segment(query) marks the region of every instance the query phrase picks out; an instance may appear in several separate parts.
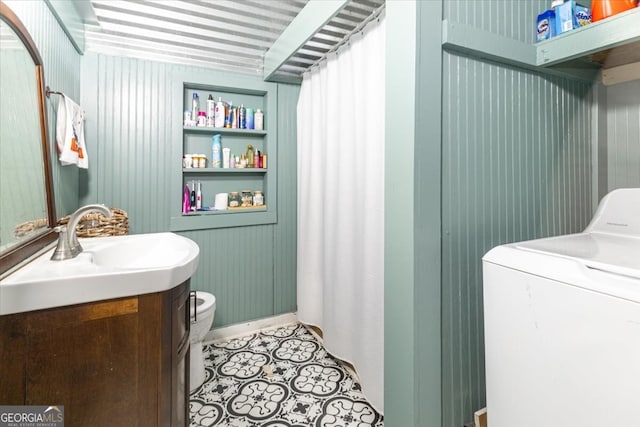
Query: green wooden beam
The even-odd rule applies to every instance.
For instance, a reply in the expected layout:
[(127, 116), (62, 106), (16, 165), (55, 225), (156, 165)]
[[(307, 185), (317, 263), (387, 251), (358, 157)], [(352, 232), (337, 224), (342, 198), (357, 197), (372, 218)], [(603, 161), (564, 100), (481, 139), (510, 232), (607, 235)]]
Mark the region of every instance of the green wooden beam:
[(442, 27), (442, 40), (443, 48), (472, 56), (531, 69), (536, 68), (536, 46), (528, 44), (493, 33), (482, 30), (460, 23), (444, 20)]
[(264, 80), (270, 81), (278, 69), (283, 64), (318, 31), (329, 21), (343, 9), (349, 0), (311, 0), (307, 4), (299, 13), (289, 25), (266, 53), (264, 59)]
[(548, 66), (585, 56), (595, 52), (601, 51), (640, 40), (640, 7), (608, 18), (550, 39), (537, 44), (537, 54), (536, 65), (543, 66)]
[(442, 45), (445, 50), (477, 58), (517, 67), (539, 73), (588, 81), (593, 81), (597, 79), (599, 74), (599, 65), (590, 62), (577, 59), (560, 61), (554, 66), (542, 67), (537, 64), (536, 59), (539, 54), (540, 44), (529, 44), (496, 34), (475, 28), (465, 24), (444, 20), (442, 24)]

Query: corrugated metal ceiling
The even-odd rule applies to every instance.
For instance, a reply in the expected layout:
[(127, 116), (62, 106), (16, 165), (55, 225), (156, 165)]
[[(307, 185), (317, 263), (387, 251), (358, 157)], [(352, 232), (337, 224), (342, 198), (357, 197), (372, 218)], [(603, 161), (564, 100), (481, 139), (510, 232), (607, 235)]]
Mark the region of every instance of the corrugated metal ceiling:
[[(86, 35), (86, 50), (96, 52), (175, 63), (194, 65), (217, 69), (262, 75), (264, 54), (309, 0), (208, 0), (90, 0), (98, 22), (85, 24)], [(298, 76), (341, 41), (384, 4), (384, 0), (351, 0), (336, 16), (312, 37), (276, 74), (281, 77)]]

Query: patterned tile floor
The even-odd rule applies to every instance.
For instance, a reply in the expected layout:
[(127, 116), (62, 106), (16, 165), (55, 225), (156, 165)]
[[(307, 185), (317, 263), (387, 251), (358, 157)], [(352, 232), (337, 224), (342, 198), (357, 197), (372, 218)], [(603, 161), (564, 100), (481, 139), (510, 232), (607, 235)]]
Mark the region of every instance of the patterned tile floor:
[(350, 427), (383, 426), (383, 417), (368, 404), (361, 392), (360, 385), (338, 361), (328, 354), (314, 336), (300, 323), (262, 331), (244, 337), (204, 345), (206, 378), (202, 386), (192, 392), (190, 401), (191, 427), (212, 426), (255, 427), (326, 427), (333, 426)]

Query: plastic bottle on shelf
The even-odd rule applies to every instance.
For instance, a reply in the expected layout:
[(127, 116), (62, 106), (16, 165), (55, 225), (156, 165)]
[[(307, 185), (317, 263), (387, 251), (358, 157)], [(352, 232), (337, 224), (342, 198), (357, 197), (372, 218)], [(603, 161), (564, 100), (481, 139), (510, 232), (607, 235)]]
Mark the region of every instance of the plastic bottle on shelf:
[(255, 159), (253, 147), (250, 143), (247, 147), (247, 157), (248, 163), (247, 167), (250, 168), (254, 168), (255, 166)]
[(186, 185), (185, 186), (183, 194), (183, 205), (182, 212), (186, 214), (190, 212), (190, 194), (189, 187), (190, 186)]
[(253, 130), (254, 128), (254, 110), (251, 108), (246, 108), (246, 129)]
[(257, 109), (254, 115), (254, 129), (257, 130), (263, 130), (264, 125), (263, 124), (263, 120), (264, 116), (262, 111), (261, 109)]
[(196, 207), (196, 197), (195, 184), (195, 180), (192, 180), (192, 188), (190, 196), (190, 209), (191, 211), (195, 211)]
[(213, 135), (212, 150), (212, 158), (210, 163), (212, 168), (220, 168), (222, 165), (222, 156), (221, 137), (220, 133)]
[(201, 183), (202, 182), (198, 181), (198, 185), (196, 193), (196, 211), (197, 211), (201, 210), (202, 206), (202, 198), (201, 187)]
[(622, 12), (635, 8), (637, 4), (636, 0), (592, 0), (591, 4), (592, 22), (596, 22)]
[(225, 117), (225, 107), (223, 102), (219, 96), (219, 99), (215, 107), (215, 114), (214, 127), (218, 128), (222, 128), (224, 127)]

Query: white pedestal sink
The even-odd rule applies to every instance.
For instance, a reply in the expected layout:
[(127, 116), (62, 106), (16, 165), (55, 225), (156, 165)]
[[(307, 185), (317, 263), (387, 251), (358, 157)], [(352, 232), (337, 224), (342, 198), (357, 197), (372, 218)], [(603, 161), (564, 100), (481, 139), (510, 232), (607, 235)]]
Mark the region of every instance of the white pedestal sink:
[(199, 255), (199, 248), (196, 243), (185, 237), (170, 233), (154, 233), (124, 236), (84, 239), (80, 239), (84, 251), (75, 258), (62, 261), (50, 261), (53, 248), (20, 269), (0, 281), (0, 315), (44, 309), (82, 303), (164, 291), (171, 289), (189, 279), (196, 271)]

